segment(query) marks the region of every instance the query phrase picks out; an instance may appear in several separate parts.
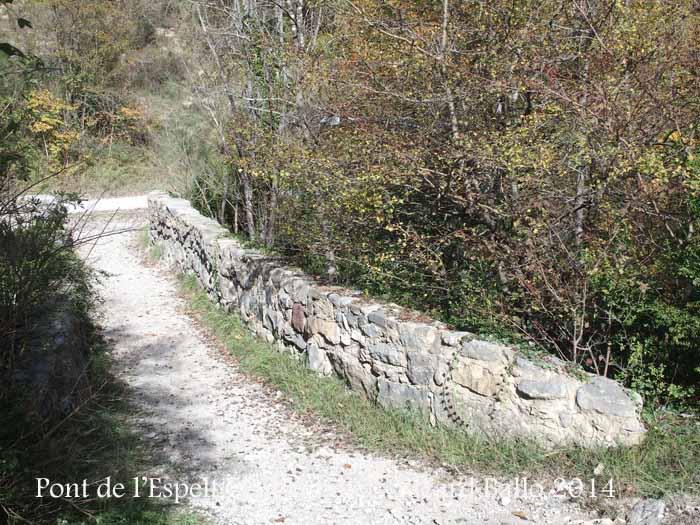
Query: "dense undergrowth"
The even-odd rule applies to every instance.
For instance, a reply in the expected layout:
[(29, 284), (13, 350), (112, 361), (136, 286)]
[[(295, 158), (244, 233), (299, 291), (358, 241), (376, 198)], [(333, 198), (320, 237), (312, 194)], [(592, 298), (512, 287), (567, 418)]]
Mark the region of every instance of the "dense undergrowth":
[(697, 236), (700, 214), (698, 39), (694, 37), (699, 15), (696, 2), (440, 1), (427, 2), (358, 0), (308, 3), (299, 11), (281, 9), (274, 1), (239, 4), (222, 1), (193, 2), (196, 24), (190, 29), (191, 55), (202, 73), (190, 79), (200, 107), (210, 118), (224, 170), (196, 173), (190, 196), (200, 208), (251, 240), (294, 258), (309, 272), (414, 307), (458, 327), (538, 346), (597, 373), (622, 379), (655, 405), (694, 410), (700, 399), (700, 254)]

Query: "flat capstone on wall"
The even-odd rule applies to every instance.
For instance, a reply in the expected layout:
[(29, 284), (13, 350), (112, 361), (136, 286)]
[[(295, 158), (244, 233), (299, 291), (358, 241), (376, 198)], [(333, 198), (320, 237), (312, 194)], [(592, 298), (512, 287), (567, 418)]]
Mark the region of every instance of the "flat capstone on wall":
[(366, 300), (360, 293), (319, 284), (298, 269), (287, 266), (282, 259), (245, 248), (215, 221), (204, 217), (186, 201), (157, 191), (149, 195), (150, 242), (160, 247), (166, 260), (183, 272), (194, 274), (213, 301), (228, 311), (238, 313), (253, 333), (304, 361), (308, 367), (323, 375), (337, 374), (352, 388), (385, 407), (416, 410), (423, 413), (434, 424), (457, 425), (490, 438), (522, 438), (534, 440), (548, 447), (576, 444), (584, 447), (638, 444), (646, 431), (640, 419), (641, 397), (609, 379), (581, 372), (570, 374), (565, 363), (551, 356), (537, 360), (526, 358), (515, 348), (483, 340), (473, 334), (451, 330), (438, 321), (424, 322), (422, 316), (394, 305)]

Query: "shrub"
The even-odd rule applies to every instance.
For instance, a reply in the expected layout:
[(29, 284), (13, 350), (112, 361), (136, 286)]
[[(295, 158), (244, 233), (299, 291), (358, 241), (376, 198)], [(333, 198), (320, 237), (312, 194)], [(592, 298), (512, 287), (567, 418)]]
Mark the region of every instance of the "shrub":
[(29, 199), (14, 203), (15, 194), (0, 197), (0, 375), (5, 386), (17, 358), (24, 348), (23, 341), (31, 334), (33, 317), (40, 307), (49, 303), (56, 297), (78, 291), (85, 292), (87, 286), (83, 265), (73, 254), (74, 242), (66, 226), (66, 204), (69, 198), (62, 198), (48, 204), (37, 199)]

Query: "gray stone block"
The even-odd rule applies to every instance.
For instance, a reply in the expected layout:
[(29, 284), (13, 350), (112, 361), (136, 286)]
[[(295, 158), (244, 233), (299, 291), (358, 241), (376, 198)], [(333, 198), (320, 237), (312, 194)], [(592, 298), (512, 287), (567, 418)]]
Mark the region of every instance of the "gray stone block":
[(570, 383), (560, 378), (556, 378), (548, 381), (534, 381), (526, 380), (522, 381), (517, 385), (516, 390), (519, 395), (527, 399), (539, 399), (544, 400), (563, 399), (569, 396), (569, 391)]
[(429, 402), (428, 391), (418, 387), (391, 382), (380, 378), (377, 382), (378, 390), (377, 399), (377, 403), (382, 406), (387, 408), (416, 410), (425, 413), (429, 412)]
[(502, 345), (483, 341), (475, 340), (465, 342), (462, 347), (462, 353), (463, 355), (472, 359), (491, 362), (502, 362), (507, 361), (513, 356), (513, 351)]
[(452, 331), (446, 331), (442, 333), (442, 341), (445, 345), (453, 347), (458, 347), (465, 342), (474, 338), (473, 334), (468, 332)]
[(307, 325), (307, 330), (311, 335), (319, 334), (327, 341), (336, 346), (340, 341), (340, 330), (337, 324), (333, 321), (319, 319), (314, 317), (308, 320)]
[(648, 499), (646, 500), (642, 500), (634, 505), (627, 517), (627, 523), (630, 525), (660, 525), (663, 523), (666, 509), (665, 503), (661, 500)]
[(313, 305), (313, 314), (317, 317), (324, 319), (330, 320), (335, 318), (335, 309), (331, 302), (324, 297), (319, 298), (321, 299), (314, 300)]
[(302, 351), (307, 348), (307, 343), (301, 335), (297, 333), (292, 330), (287, 330), (282, 336), (284, 340), (292, 344), (297, 348)]
[(368, 348), (370, 356), (375, 359), (377, 359), (382, 362), (396, 366), (406, 367), (406, 354), (396, 347), (389, 344), (380, 342), (380, 343), (371, 344)]
[(576, 395), (576, 402), (579, 407), (584, 410), (594, 411), (606, 415), (629, 418), (635, 417), (637, 413), (637, 407), (636, 405), (621, 386), (612, 380), (602, 377), (595, 377), (587, 384), (579, 388)]
[(307, 355), (307, 367), (323, 375), (329, 375), (334, 370), (325, 351), (319, 348), (319, 346), (315, 343), (310, 343), (308, 346), (306, 351)]
[(431, 351), (438, 340), (438, 331), (434, 328), (428, 325), (407, 322), (399, 323), (398, 330), (401, 343), (409, 349), (413, 349), (423, 351)]
[(361, 324), (360, 329), (364, 335), (370, 338), (376, 338), (382, 333), (379, 328), (375, 324), (371, 324), (367, 323), (368, 324)]
[(431, 354), (420, 352), (408, 352), (407, 355), (407, 376), (411, 382), (411, 383), (419, 385), (430, 385), (432, 381), (435, 371), (435, 357)]
[(502, 379), (498, 369), (494, 370), (475, 361), (470, 361), (466, 360), (459, 363), (452, 372), (452, 379), (457, 383), (482, 396), (493, 396), (498, 392)]
[(367, 318), (369, 322), (386, 329), (387, 323), (387, 319), (385, 314), (382, 310), (378, 310), (367, 314)]

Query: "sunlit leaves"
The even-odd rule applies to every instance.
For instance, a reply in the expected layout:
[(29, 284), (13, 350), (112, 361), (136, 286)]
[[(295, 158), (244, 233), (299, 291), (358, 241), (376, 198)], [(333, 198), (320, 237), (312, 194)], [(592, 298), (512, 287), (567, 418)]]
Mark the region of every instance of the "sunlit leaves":
[[(698, 14), (693, 2), (535, 2), (450, 2), (445, 20), (441, 2), (355, 0), (334, 10), (320, 30), (318, 51), (299, 52), (290, 37), (273, 44), (265, 32), (250, 38), (257, 46), (222, 55), (221, 60), (243, 60), (236, 71), (248, 71), (259, 98), (268, 101), (266, 107), (235, 113), (231, 141), (246, 146), (247, 154), (231, 162), (254, 178), (256, 203), (262, 210), (277, 197), (278, 249), (296, 256), (320, 275), (330, 252), (340, 267), (340, 280), (392, 297), (467, 329), (488, 328), (516, 340), (522, 337), (600, 373), (623, 374), (640, 337), (648, 341), (644, 356), (656, 356), (645, 373), (676, 383), (659, 391), (675, 396), (694, 380), (698, 360), (686, 351), (700, 340), (700, 332), (691, 330), (680, 344), (678, 324), (700, 299), (691, 246), (697, 244), (699, 201), (697, 118), (700, 113)], [(274, 81), (282, 63), (306, 73), (285, 84)], [(325, 114), (339, 115), (342, 124), (334, 128), (315, 125)], [(673, 379), (665, 360), (690, 373)], [(287, 125), (263, 112), (285, 112)]]

